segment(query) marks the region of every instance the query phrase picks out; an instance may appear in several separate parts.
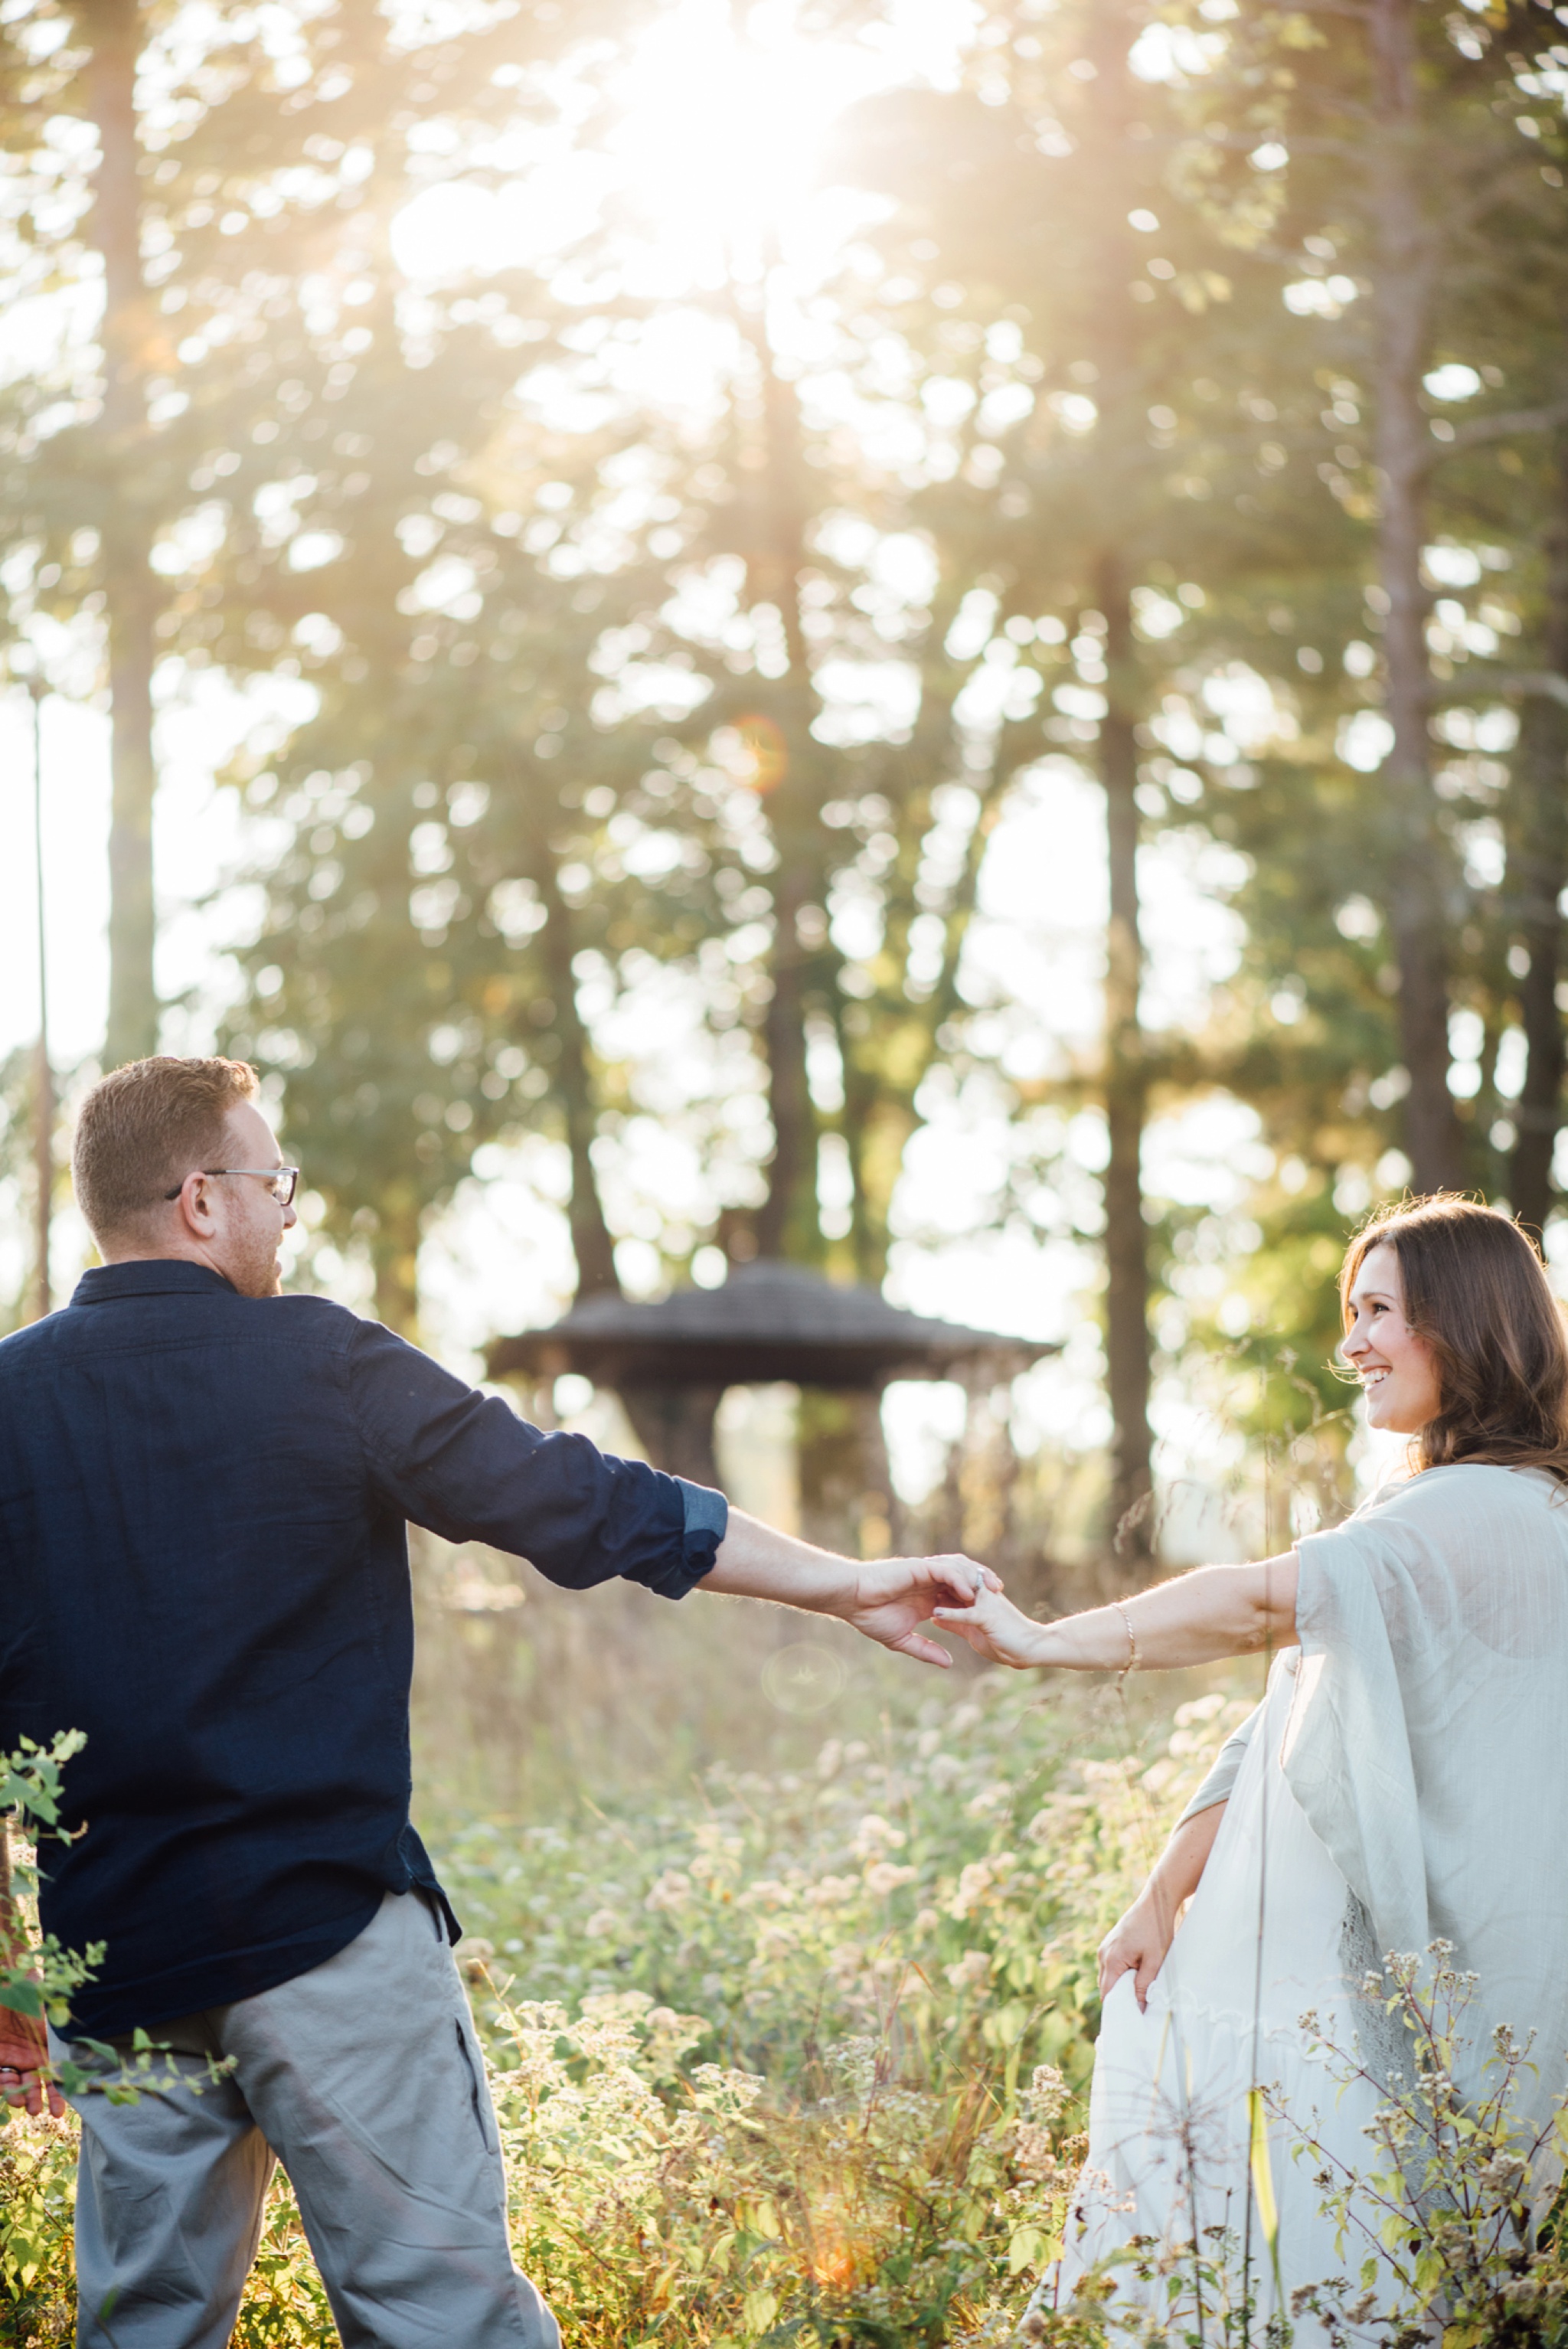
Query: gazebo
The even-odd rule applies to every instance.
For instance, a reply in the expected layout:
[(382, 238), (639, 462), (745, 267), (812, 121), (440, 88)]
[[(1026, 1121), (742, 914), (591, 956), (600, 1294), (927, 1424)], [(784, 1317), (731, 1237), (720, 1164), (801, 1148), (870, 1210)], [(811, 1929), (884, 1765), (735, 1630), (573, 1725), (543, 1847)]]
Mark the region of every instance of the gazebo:
[(603, 1294), (584, 1299), (552, 1326), (495, 1340), (487, 1351), (490, 1378), (537, 1381), (573, 1371), (616, 1391), (655, 1464), (705, 1483), (717, 1483), (713, 1423), (723, 1392), (728, 1386), (784, 1382), (874, 1398), (892, 1380), (962, 1378), (966, 1384), (999, 1384), (1060, 1347), (1053, 1342), (1018, 1339), (908, 1312), (868, 1288), (840, 1286), (801, 1266), (764, 1258), (735, 1268), (717, 1288), (686, 1288), (651, 1304)]

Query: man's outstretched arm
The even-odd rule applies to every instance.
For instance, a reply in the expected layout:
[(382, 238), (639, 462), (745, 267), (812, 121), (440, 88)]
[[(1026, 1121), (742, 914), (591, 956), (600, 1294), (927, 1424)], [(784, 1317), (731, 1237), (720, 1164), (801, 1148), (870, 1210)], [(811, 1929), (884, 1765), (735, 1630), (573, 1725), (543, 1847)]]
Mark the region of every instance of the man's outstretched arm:
[(452, 1541), (481, 1540), (522, 1557), (563, 1588), (585, 1588), (622, 1575), (673, 1599), (701, 1588), (756, 1598), (836, 1616), (882, 1644), (944, 1667), (951, 1658), (921, 1630), (937, 1605), (969, 1602), (982, 1570), (960, 1557), (861, 1563), (820, 1549), (733, 1510), (718, 1492), (600, 1452), (584, 1435), (531, 1428), (499, 1398), (472, 1389), (376, 1323), (355, 1326), (348, 1391), (377, 1491), (402, 1514)]
[(713, 1567), (695, 1587), (701, 1590), (767, 1600), (838, 1618), (889, 1649), (946, 1669), (951, 1655), (923, 1631), (935, 1607), (971, 1602), (978, 1576), (995, 1590), (1002, 1587), (992, 1572), (958, 1555), (860, 1562), (830, 1553), (769, 1526), (732, 1506)]

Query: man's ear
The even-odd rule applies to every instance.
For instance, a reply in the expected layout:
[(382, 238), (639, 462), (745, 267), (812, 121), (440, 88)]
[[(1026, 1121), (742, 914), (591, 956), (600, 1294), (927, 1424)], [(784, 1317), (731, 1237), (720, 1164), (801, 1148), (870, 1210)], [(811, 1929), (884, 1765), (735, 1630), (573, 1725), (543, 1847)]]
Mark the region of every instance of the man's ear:
[(211, 1240), (217, 1228), (208, 1178), (199, 1173), (186, 1177), (175, 1200), (170, 1204), (181, 1235), (202, 1241)]

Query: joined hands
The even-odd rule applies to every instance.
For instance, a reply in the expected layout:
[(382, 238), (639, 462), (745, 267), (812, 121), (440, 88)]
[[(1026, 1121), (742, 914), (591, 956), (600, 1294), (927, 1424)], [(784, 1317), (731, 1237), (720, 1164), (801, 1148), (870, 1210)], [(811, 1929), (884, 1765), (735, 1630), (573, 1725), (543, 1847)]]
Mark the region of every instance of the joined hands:
[(993, 1571), (961, 1555), (950, 1554), (924, 1558), (892, 1558), (869, 1562), (855, 1569), (850, 1592), (833, 1611), (869, 1638), (898, 1652), (947, 1670), (953, 1658), (939, 1643), (925, 1635), (921, 1626), (934, 1619), (945, 1621), (950, 1611), (983, 1589), (999, 1594), (1002, 1585)]

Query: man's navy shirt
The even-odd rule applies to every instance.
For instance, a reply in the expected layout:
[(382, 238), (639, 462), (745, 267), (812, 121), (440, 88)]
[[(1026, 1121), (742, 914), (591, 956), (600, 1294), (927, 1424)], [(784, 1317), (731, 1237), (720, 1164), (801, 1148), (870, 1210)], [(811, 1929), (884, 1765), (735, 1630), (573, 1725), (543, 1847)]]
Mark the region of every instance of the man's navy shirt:
[(414, 1640), (405, 1520), (452, 1540), (479, 1539), (525, 1557), (554, 1582), (580, 1589), (621, 1575), (679, 1599), (710, 1568), (727, 1521), (723, 1496), (599, 1451), (583, 1436), (531, 1429), (500, 1400), (478, 1393), (381, 1326), (306, 1294), (250, 1300), (210, 1268), (169, 1259), (89, 1270), (67, 1309), (0, 1341), (0, 1752), (75, 1728), (88, 1742), (65, 1770), (66, 1824), (80, 1839), (44, 1846), (43, 1927), (68, 1949), (106, 1945), (97, 1979), (76, 1996), (72, 2029), (108, 2036), (257, 1993), (320, 1964), (364, 1930), (387, 1890), (440, 1889), (409, 1817), (408, 1699)]

